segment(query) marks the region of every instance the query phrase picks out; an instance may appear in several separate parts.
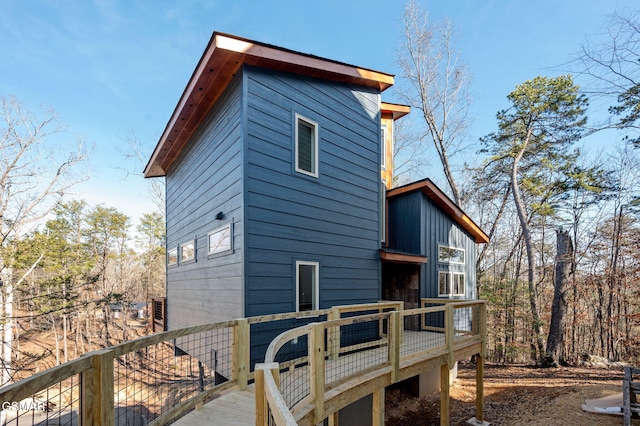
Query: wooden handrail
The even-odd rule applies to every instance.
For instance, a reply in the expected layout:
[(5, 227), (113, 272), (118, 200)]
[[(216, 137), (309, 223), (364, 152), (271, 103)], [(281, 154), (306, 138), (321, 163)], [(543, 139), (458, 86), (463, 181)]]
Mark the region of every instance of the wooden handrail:
[[(296, 420), (306, 424), (316, 424), (342, 407), (353, 401), (343, 396), (348, 392), (353, 398), (375, 392), (382, 382), (385, 386), (415, 375), (412, 366), (425, 362), (424, 356), (431, 357), (437, 365), (442, 366), (441, 375), (449, 371), (456, 359), (456, 349), (462, 352), (457, 356), (476, 354), (483, 356), (486, 345), (486, 303), (482, 301), (451, 301), (435, 307), (419, 308), (402, 311), (363, 315), (338, 319), (331, 319), (325, 322), (311, 324), (284, 332), (273, 339), (265, 356), (265, 363), (273, 363), (278, 350), (292, 340), (306, 335), (309, 343), (309, 387), (311, 395), (303, 398), (292, 407), (287, 407), (288, 411), (297, 413)], [(377, 321), (389, 318), (388, 334), (388, 362), (381, 364), (375, 369), (369, 369), (367, 374), (363, 376), (358, 372), (348, 379), (340, 382), (340, 386), (329, 389), (326, 384), (319, 383), (320, 378), (324, 378), (324, 362), (326, 358), (333, 359), (335, 354), (328, 348), (324, 349), (324, 334), (319, 330), (339, 330), (341, 326), (345, 326), (370, 321)], [(444, 336), (444, 344), (430, 349), (422, 357), (419, 353), (401, 357), (400, 352), (402, 343), (403, 323), (402, 318), (412, 315), (422, 315), (443, 312), (445, 317), (444, 327), (438, 329)], [(479, 314), (474, 314), (473, 325), (479, 323), (479, 330), (460, 330), (455, 328), (455, 310), (463, 308), (479, 309)], [(482, 393), (479, 392), (477, 407), (478, 419), (482, 417)], [(283, 408), (279, 405), (271, 407), (272, 412)], [(448, 408), (448, 396), (444, 395), (444, 399)], [(373, 310), (364, 308), (360, 311)], [(328, 344), (332, 339), (327, 337)], [(346, 348), (338, 348), (339, 352)], [(332, 313), (331, 318), (337, 317)], [(456, 333), (459, 337), (456, 341)]]
[[(156, 418), (155, 423), (164, 424), (184, 412), (186, 407), (201, 404), (204, 399), (216, 392), (229, 388), (244, 389), (250, 378), (250, 325), (289, 319), (327, 316), (327, 321), (313, 323), (285, 331), (271, 341), (263, 359), (270, 367), (256, 372), (255, 379), (264, 386), (262, 403), (277, 425), (289, 425), (297, 420), (311, 423), (318, 422), (334, 413), (350, 401), (345, 392), (352, 396), (375, 391), (374, 387), (399, 381), (415, 375), (417, 365), (452, 365), (457, 357), (477, 353), (483, 358), (486, 350), (486, 303), (482, 301), (464, 301), (444, 299), (422, 299), (421, 304), (433, 303), (440, 306), (403, 310), (402, 302), (386, 302), (335, 307), (331, 309), (260, 316), (197, 326), (154, 334), (102, 350), (89, 353), (77, 359), (34, 375), (19, 382), (0, 388), (0, 401), (20, 401), (74, 376), (80, 376), (80, 416), (85, 424), (113, 424), (114, 372), (114, 359), (135, 351), (191, 335), (228, 328), (232, 335), (230, 380), (193, 396)], [(279, 364), (274, 362), (278, 351), (290, 341), (307, 336), (309, 346), (308, 359), (303, 360), (311, 371), (309, 388), (312, 394), (301, 399), (298, 406), (288, 407), (279, 389)], [(430, 326), (431, 332), (445, 336), (444, 341), (422, 353), (401, 354), (405, 318), (411, 315), (425, 315), (444, 312), (444, 325)], [(346, 353), (387, 346), (388, 358), (381, 364), (367, 368), (366, 374), (353, 373), (333, 379), (329, 386), (324, 375), (325, 359), (337, 360)], [(378, 337), (371, 342), (341, 345), (340, 335), (342, 327), (365, 322), (378, 323)], [(456, 309), (470, 308), (473, 315), (471, 330), (455, 329)], [(375, 313), (343, 317), (343, 315), (371, 311)], [(287, 361), (293, 370), (298, 360)]]

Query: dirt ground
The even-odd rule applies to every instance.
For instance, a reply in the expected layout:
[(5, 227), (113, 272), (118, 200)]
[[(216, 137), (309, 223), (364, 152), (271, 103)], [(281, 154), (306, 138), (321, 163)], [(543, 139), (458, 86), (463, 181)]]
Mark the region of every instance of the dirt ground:
[[(581, 408), (586, 399), (595, 399), (621, 392), (623, 371), (598, 368), (583, 368), (567, 367), (544, 369), (521, 365), (509, 365), (485, 364), (485, 402), (484, 419), (494, 425), (534, 425), (547, 426), (560, 425), (564, 426), (577, 425), (594, 426), (623, 425), (623, 417), (619, 416), (584, 412)], [(437, 392), (420, 399), (409, 396), (406, 392), (400, 389), (394, 389), (387, 392), (386, 401), (386, 425), (393, 426), (439, 425), (440, 394)], [(475, 366), (470, 364), (460, 364), (458, 378), (451, 390), (451, 405), (450, 416), (452, 425), (466, 425), (467, 420), (475, 416)], [(640, 425), (640, 419), (633, 419), (632, 425)]]

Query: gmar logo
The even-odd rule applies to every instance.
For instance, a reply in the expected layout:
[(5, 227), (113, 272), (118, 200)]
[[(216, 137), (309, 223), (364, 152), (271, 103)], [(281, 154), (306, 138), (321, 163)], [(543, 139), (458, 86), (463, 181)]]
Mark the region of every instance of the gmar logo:
[(2, 410), (13, 411), (46, 411), (46, 401), (25, 400), (18, 402), (11, 402), (7, 401), (3, 402), (1, 406)]

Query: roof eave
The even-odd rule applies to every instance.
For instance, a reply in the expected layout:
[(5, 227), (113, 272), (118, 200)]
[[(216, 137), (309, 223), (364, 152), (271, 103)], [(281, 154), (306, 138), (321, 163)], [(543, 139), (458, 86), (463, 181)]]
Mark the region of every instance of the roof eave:
[(164, 176), (179, 154), (241, 66), (245, 64), (280, 70), (304, 75), (374, 88), (382, 92), (395, 83), (393, 75), (351, 65), (266, 44), (226, 34), (214, 32), (210, 41), (175, 108), (167, 125), (144, 171), (145, 177), (157, 177)]
[(423, 180), (415, 182), (396, 188), (392, 189), (387, 192), (387, 198), (392, 198), (407, 193), (419, 190), (429, 197), (436, 205), (442, 209), (457, 223), (471, 235), (476, 243), (487, 243), (490, 241), (488, 235), (459, 207), (428, 178)]

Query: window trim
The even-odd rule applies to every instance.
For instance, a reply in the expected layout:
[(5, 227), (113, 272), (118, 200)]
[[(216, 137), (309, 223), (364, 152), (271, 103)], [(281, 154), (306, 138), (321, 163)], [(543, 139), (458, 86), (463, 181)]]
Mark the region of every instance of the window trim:
[[(178, 265), (179, 258), (178, 255), (178, 247), (176, 246), (166, 251), (168, 252), (167, 253), (167, 266), (169, 267), (173, 267)], [(173, 253), (175, 253), (175, 261), (171, 262), (172, 254)]]
[[(207, 252), (208, 258), (214, 257), (227, 254), (232, 253), (234, 249), (233, 238), (233, 221), (229, 221), (219, 225), (207, 234)], [(211, 236), (225, 229), (228, 229), (229, 235), (229, 243), (228, 247), (222, 250), (214, 251), (211, 250)]]
[[(197, 249), (196, 240), (195, 238), (193, 239), (188, 241), (180, 244), (179, 255), (179, 262), (180, 264), (184, 264), (191, 263), (196, 261), (196, 251)], [(190, 245), (194, 246), (193, 247), (193, 253), (192, 257), (188, 258), (184, 258), (184, 248)]]
[[(466, 288), (467, 284), (466, 275), (464, 272), (444, 270), (438, 270), (438, 297), (451, 297), (466, 296)], [(454, 293), (454, 277), (462, 276), (464, 281), (462, 291), (462, 293)], [(447, 275), (447, 282), (449, 289), (449, 293), (441, 293), (440, 283), (442, 275)]]
[[(464, 248), (453, 246), (446, 244), (438, 244), (438, 263), (447, 264), (461, 265), (465, 265), (466, 261), (466, 251)], [(462, 262), (447, 260), (440, 260), (440, 250), (441, 248), (445, 248), (449, 249), (458, 250), (462, 251), (463, 258)]]
[(314, 266), (315, 268), (314, 281), (315, 287), (313, 290), (312, 307), (311, 311), (319, 309), (319, 262), (315, 261), (311, 261), (295, 260), (295, 290), (296, 294), (295, 307), (295, 312), (307, 312), (305, 311), (300, 311), (300, 279), (299, 281), (300, 266)]
[[(319, 132), (319, 128), (318, 123), (303, 116), (295, 112), (294, 129), (294, 167), (296, 172), (313, 177), (318, 178), (319, 174), (319, 140), (318, 136)], [(312, 172), (299, 168), (299, 154), (298, 131), (300, 121), (310, 126), (313, 130), (312, 134), (313, 138), (312, 142), (313, 144), (312, 150), (313, 156), (313, 170)]]

